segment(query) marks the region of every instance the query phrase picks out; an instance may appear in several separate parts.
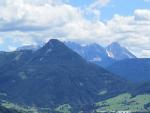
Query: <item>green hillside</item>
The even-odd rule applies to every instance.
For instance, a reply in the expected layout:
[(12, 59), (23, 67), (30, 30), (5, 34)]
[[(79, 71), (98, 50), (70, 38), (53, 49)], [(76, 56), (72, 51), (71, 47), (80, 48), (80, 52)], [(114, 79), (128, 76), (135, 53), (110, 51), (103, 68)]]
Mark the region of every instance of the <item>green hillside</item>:
[(109, 99), (101, 102), (96, 103), (96, 105), (98, 108), (96, 111), (99, 113), (101, 111), (123, 111), (121, 110), (125, 111), (140, 112), (148, 112), (150, 109), (149, 110), (150, 106), (148, 106), (150, 103), (150, 95), (148, 94), (143, 95), (139, 95), (135, 97), (132, 97), (131, 94), (125, 93), (127, 94), (122, 94), (116, 97), (112, 98)]
[[(105, 111), (105, 112), (109, 113), (109, 112), (126, 111), (136, 112), (136, 113), (150, 112), (150, 94), (139, 95), (135, 97), (132, 97), (132, 95), (127, 93), (125, 93), (120, 95), (103, 101), (99, 102), (96, 103), (92, 110), (89, 110), (88, 113), (101, 113)], [(23, 106), (22, 106), (5, 101), (2, 101), (4, 102), (0, 105), (7, 109), (12, 109), (22, 113), (56, 113), (87, 113), (86, 109), (90, 109), (89, 108), (83, 109), (82, 107), (76, 111), (75, 110), (72, 105), (67, 104), (56, 106), (56, 108), (38, 108), (34, 106), (35, 107)]]

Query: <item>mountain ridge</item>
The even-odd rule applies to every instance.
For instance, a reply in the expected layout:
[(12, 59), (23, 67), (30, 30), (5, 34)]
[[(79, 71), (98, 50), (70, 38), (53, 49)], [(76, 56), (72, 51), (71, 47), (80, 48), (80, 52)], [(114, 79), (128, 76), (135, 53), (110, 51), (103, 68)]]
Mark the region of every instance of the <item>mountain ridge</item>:
[(83, 45), (73, 42), (65, 42), (66, 45), (70, 48), (76, 52), (88, 61), (95, 63), (105, 68), (109, 66), (115, 62), (116, 62), (120, 60), (135, 58), (137, 57), (135, 56), (128, 50), (124, 47), (123, 47), (117, 42), (112, 43), (105, 48), (101, 46), (100, 45), (95, 43), (87, 45), (81, 46)]

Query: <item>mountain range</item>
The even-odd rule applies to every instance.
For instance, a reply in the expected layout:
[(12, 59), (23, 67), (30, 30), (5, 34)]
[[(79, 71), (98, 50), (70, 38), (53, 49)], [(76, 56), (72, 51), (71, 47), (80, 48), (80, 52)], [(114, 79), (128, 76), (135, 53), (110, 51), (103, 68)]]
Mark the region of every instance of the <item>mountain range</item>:
[(16, 51), (20, 51), (29, 50), (35, 51), (39, 49), (41, 46), (39, 45), (26, 45), (24, 46), (18, 47)]
[[(15, 106), (16, 109), (16, 104), (28, 106), (35, 106), (41, 110), (50, 110), (47, 112), (43, 111), (40, 113), (83, 113), (93, 113), (91, 112), (99, 113), (98, 111), (103, 108), (111, 107), (111, 100), (116, 100), (117, 102), (121, 102), (121, 104), (117, 103), (118, 106), (127, 106), (123, 109), (130, 107), (134, 104), (133, 108), (136, 110), (143, 109), (145, 112), (149, 107), (149, 102), (145, 100), (150, 99), (149, 92), (150, 94), (149, 80), (149, 66), (149, 59), (141, 59), (137, 58), (125, 48), (121, 46), (116, 42), (112, 44), (105, 48), (97, 44), (85, 45), (84, 46), (76, 43), (70, 42), (64, 43), (56, 39), (52, 39), (41, 47), (37, 47), (36, 49), (32, 49), (32, 46), (22, 47), (13, 52), (0, 52), (0, 100), (3, 100), (0, 104), (4, 105), (0, 109), (5, 110), (9, 110), (8, 108), (11, 106)], [(144, 103), (138, 103), (140, 98)], [(124, 102), (127, 97), (129, 101)], [(142, 96), (146, 94), (144, 97), (144, 100)], [(28, 110), (31, 107), (27, 107)], [(15, 105), (11, 103), (16, 103)], [(109, 105), (104, 105), (107, 103)], [(25, 112), (20, 112), (23, 113), (27, 113)], [(26, 112), (29, 113), (33, 113), (31, 112)]]
[[(95, 63), (103, 67), (107, 67), (114, 63), (114, 62), (126, 59), (129, 59), (136, 58), (136, 56), (132, 54), (129, 50), (119, 44), (120, 43), (114, 42), (112, 43), (106, 47), (107, 48), (101, 46), (101, 45), (95, 43), (86, 45), (85, 44), (81, 44), (73, 42), (64, 42), (66, 46), (67, 46), (71, 49), (76, 52), (81, 56), (88, 61), (93, 62), (91, 63)], [(17, 51), (26, 50), (30, 50), (34, 51), (39, 49), (40, 47), (41, 49), (41, 46), (35, 45), (26, 45), (28, 46), (24, 46), (17, 48)]]
[(89, 61), (97, 64), (103, 67), (107, 67), (115, 62), (120, 60), (136, 58), (136, 56), (134, 55), (128, 50), (124, 47), (122, 47), (119, 43), (115, 42), (112, 43), (105, 48), (96, 43), (82, 46), (82, 45), (77, 43), (71, 42), (66, 42), (65, 44), (70, 48), (76, 52), (84, 58)]
[[(52, 107), (63, 104), (68, 103), (74, 106), (77, 105), (91, 104), (98, 100), (100, 100), (120, 94), (122, 92), (126, 92), (128, 88), (128, 82), (118, 76), (115, 76), (109, 72), (102, 68), (85, 60), (80, 56), (76, 53), (70, 49), (61, 42), (57, 40), (53, 39), (48, 42), (48, 43), (38, 50), (34, 52), (28, 51), (13, 52), (9, 54), (15, 55), (11, 61), (7, 61), (1, 69), (0, 72), (1, 76), (0, 77), (0, 92), (4, 93), (9, 96), (3, 98), (16, 102), (24, 104), (32, 105), (34, 104), (38, 106), (43, 107), (52, 106)], [(98, 95), (101, 91), (106, 91), (105, 95)]]

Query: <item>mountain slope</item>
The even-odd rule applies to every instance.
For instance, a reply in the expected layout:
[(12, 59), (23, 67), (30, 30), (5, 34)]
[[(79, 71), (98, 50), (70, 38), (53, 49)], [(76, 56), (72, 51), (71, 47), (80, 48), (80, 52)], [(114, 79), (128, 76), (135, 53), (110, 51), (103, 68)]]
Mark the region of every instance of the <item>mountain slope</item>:
[(31, 51), (25, 50), (23, 51), (8, 52), (1, 52), (0, 55), (0, 75), (4, 75), (2, 74), (5, 73), (8, 71), (11, 72), (9, 71), (13, 71), (15, 70), (21, 66), (28, 62), (28, 61), (32, 56), (33, 52)]
[(142, 82), (150, 80), (150, 59), (126, 59), (128, 60), (123, 60), (115, 63), (108, 68), (108, 70), (117, 75), (119, 75), (131, 81), (136, 82)]
[(137, 57), (134, 55), (128, 50), (124, 47), (122, 47), (119, 43), (115, 42), (111, 44), (106, 47), (106, 50), (109, 57), (115, 60), (121, 60), (135, 58)]
[(14, 59), (16, 58), (14, 57), (16, 57), (18, 53), (16, 52), (0, 52), (0, 67), (1, 67), (10, 62)]
[[(10, 71), (8, 70), (0, 76), (0, 92), (6, 93), (8, 95), (4, 98), (15, 102), (24, 103), (30, 105), (45, 106), (49, 106), (53, 107), (64, 104), (79, 105), (91, 104), (98, 100), (100, 100), (117, 95), (127, 90), (128, 86), (127, 82), (119, 77), (114, 75), (94, 64), (87, 62), (81, 57), (63, 44), (59, 41), (54, 39), (48, 42), (47, 44), (37, 51), (32, 54), (30, 59), (21, 66), (16, 69)], [(101, 94), (104, 90), (106, 94)], [(17, 63), (21, 61), (15, 62)]]
[(150, 94), (150, 80), (147, 80), (147, 81), (138, 85), (134, 93), (132, 93), (136, 95), (139, 94), (146, 94), (144, 93), (149, 94)]

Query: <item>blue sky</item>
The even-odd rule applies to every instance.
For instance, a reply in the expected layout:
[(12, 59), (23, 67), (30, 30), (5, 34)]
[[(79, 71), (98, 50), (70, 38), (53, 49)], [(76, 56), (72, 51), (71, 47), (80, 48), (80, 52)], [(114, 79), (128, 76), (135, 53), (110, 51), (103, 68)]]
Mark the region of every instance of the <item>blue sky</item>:
[(124, 15), (123, 16), (133, 15), (134, 10), (137, 9), (145, 9), (150, 8), (150, 4), (145, 2), (142, 0), (113, 0), (109, 5), (102, 10), (102, 19), (111, 19), (114, 14)]
[(45, 42), (52, 38), (57, 38), (63, 41), (73, 41), (81, 43), (97, 43), (101, 45), (106, 46), (111, 43), (115, 41), (120, 43), (127, 48), (132, 52), (139, 57), (150, 57), (150, 0), (14, 0), (1, 0), (0, 3), (0, 50), (11, 51), (20, 46), (24, 45), (37, 44), (40, 42)]
[[(106, 7), (102, 8), (101, 13), (102, 11), (101, 19), (103, 20), (107, 20), (112, 18), (114, 14), (124, 15), (125, 16), (132, 15), (135, 9), (150, 9), (150, 3), (146, 2), (143, 0), (111, 0)], [(92, 0), (70, 0), (69, 3), (77, 7), (84, 7), (92, 3), (94, 1)]]

